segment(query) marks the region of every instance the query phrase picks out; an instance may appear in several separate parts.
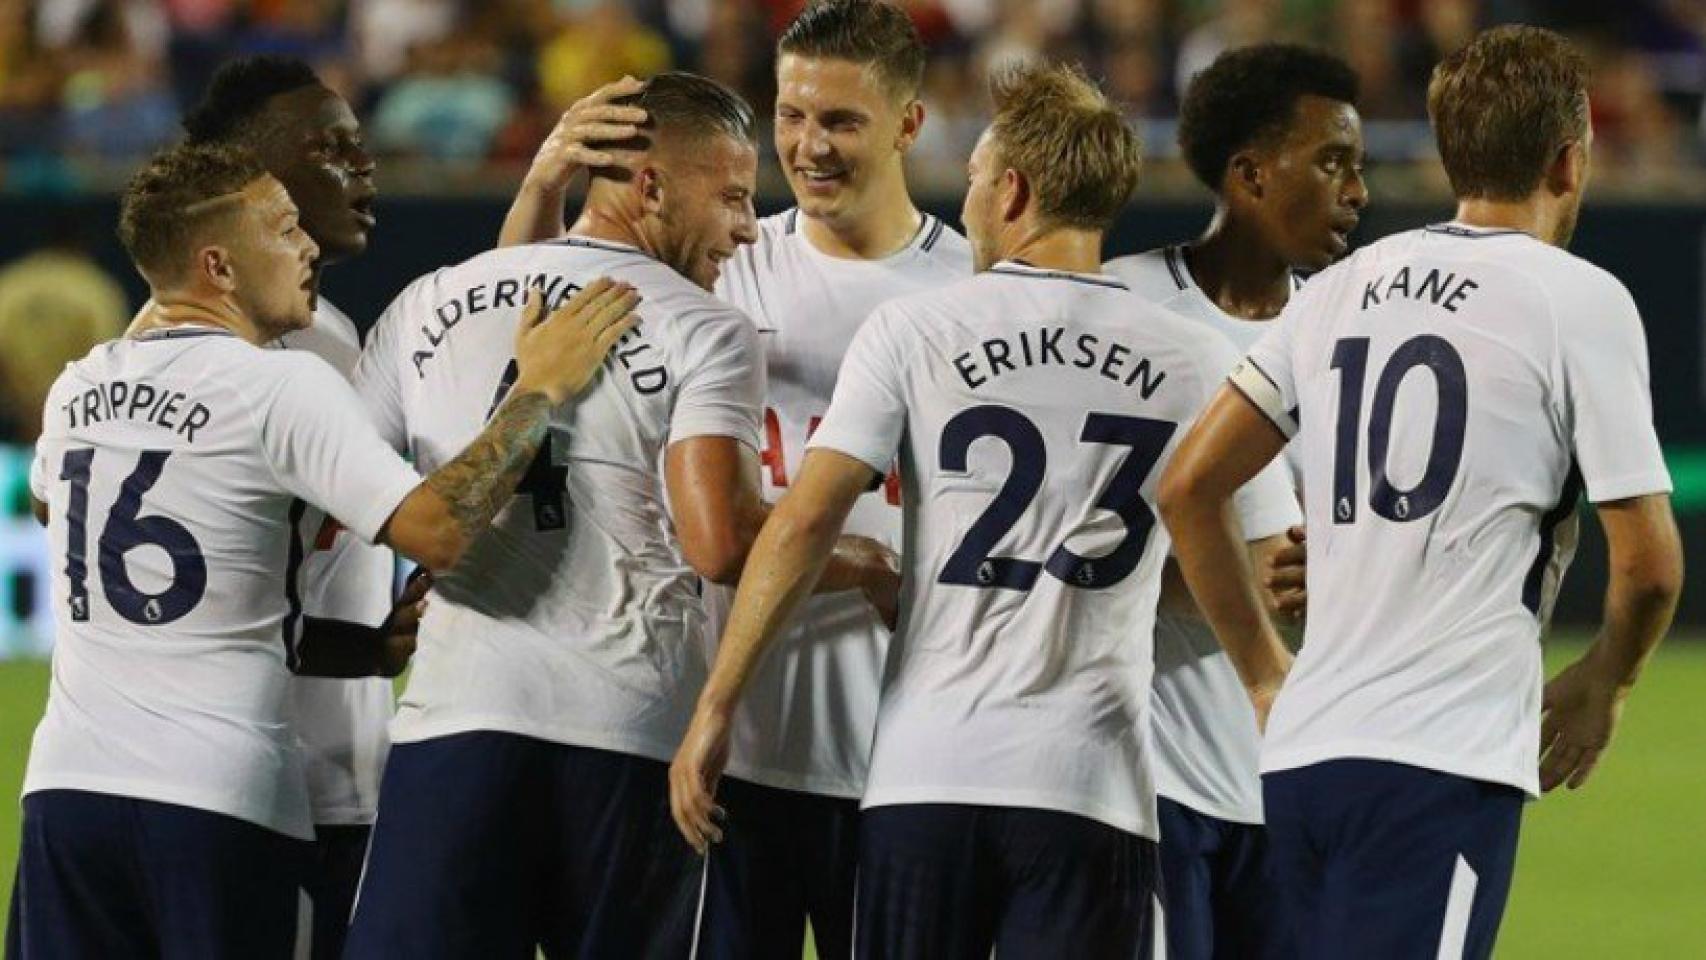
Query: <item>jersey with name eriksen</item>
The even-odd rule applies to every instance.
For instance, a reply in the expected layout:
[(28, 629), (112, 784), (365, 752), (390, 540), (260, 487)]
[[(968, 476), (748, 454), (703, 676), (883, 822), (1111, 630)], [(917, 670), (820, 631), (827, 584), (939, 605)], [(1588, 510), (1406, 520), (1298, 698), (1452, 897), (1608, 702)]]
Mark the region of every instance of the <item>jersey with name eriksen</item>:
[[(1158, 794), (1196, 811), (1231, 822), (1262, 823), (1262, 805), (1259, 769), (1260, 736), (1247, 692), (1211, 628), (1201, 619), (1161, 613), (1157, 614), (1155, 626), (1155, 672), (1152, 706), (1153, 759)], [(1241, 351), (1249, 349), (1271, 323), (1228, 316), (1194, 281), (1186, 264), (1183, 245), (1174, 245), (1112, 260), (1103, 267), (1149, 301), (1221, 332)], [(1302, 519), (1295, 502), (1282, 502), (1263, 514), (1246, 517), (1242, 533), (1250, 542), (1279, 534)], [(1285, 471), (1283, 458), (1265, 470)]]
[(514, 338), (527, 286), (541, 286), (549, 310), (600, 276), (627, 282), (641, 294), (640, 323), (619, 342), (591, 387), (553, 415), (546, 441), (508, 504), (454, 568), (437, 579), (418, 636), (418, 647), (392, 732), (397, 743), (477, 730), (496, 731), (668, 761), (679, 742), (705, 674), (698, 579), (685, 560), (667, 511), (662, 466), (667, 445), (695, 437), (730, 437), (758, 449), (763, 369), (753, 326), (743, 315), (636, 248), (573, 236), (559, 241), (495, 250), (424, 276), (397, 297), (371, 334), (355, 379), (384, 435), (428, 471), (448, 461), (477, 436), (514, 379)]
[(1154, 795), (1144, 735), (1150, 681), (1152, 620), (1169, 539), (1152, 506), (1162, 467), (1237, 355), (1219, 334), (1152, 306), (1107, 276), (1053, 272), (1006, 261), (975, 277), (880, 306), (857, 335), (841, 371), (829, 413), (809, 444), (853, 456), (881, 473), (899, 452), (903, 486), (905, 593), (882, 696), (864, 805), (955, 803), (1046, 809), (1081, 815), (1141, 836), (1156, 837)]
[[(877, 305), (898, 296), (930, 289), (971, 275), (971, 252), (963, 236), (927, 214), (915, 237), (902, 251), (878, 260), (838, 258), (819, 252), (806, 237), (797, 208), (761, 220), (757, 244), (744, 247), (725, 266), (715, 292), (748, 314), (759, 330), (768, 373), (761, 475), (766, 500), (776, 502), (800, 468), (808, 439), (828, 408), (838, 369), (856, 332)], [(811, 597), (750, 681), (733, 728), (728, 769), (732, 775), (774, 787), (856, 799), (863, 791), (889, 634), (860, 593)], [(891, 471), (882, 487), (861, 498), (848, 517), (845, 532), (869, 536), (895, 548), (900, 547), (900, 477)], [(710, 620), (709, 645), (714, 649), (732, 601), (733, 590), (706, 583), (705, 601)]]
[[(392, 681), (382, 677), (349, 679), (298, 676), (292, 683), (289, 711), (292, 724), (303, 744), (313, 818), (315, 824), (352, 825), (372, 823), (376, 810), (379, 781), (388, 747), (393, 698)], [(391, 549), (366, 543), (332, 523), (321, 528), (315, 548), (304, 559), (300, 576), (303, 614), (377, 627), (388, 617), (396, 563)], [(280, 336), (277, 345), (318, 355), (346, 378), (352, 377), (361, 349), (359, 332), (351, 319), (322, 295), (315, 308), (312, 327)]]
[(1312, 279), (1231, 378), (1283, 431), (1302, 430), (1310, 605), (1304, 645), (1271, 714), (1263, 749), (1263, 771), (1284, 770), (1344, 757), (1388, 760), (1536, 792), (1542, 667), (1539, 638), (1573, 547), (1576, 505), (1584, 487), (1593, 503), (1670, 491), (1670, 481), (1652, 423), (1644, 333), (1635, 304), (1620, 281), (1592, 264), (1523, 233), (1450, 224), (1402, 233), (1373, 244)]
[(54, 683), (31, 752), (24, 793), (67, 788), (182, 805), (235, 817), (295, 837), (313, 836), (302, 759), (285, 711), (301, 605), (296, 579), (322, 507), (369, 543), (420, 478), (381, 441), (348, 383), (316, 356), (256, 347), (221, 329), (177, 326), (103, 344), (65, 370), (50, 392), (32, 474), (33, 493), (50, 506), (49, 544), (56, 557)]

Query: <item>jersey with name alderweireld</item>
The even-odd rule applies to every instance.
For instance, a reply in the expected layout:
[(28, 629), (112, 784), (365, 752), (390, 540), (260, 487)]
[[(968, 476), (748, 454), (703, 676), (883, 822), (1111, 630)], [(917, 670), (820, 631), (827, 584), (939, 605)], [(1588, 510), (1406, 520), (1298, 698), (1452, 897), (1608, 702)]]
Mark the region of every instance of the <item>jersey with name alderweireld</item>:
[(903, 488), (905, 590), (882, 694), (864, 805), (956, 803), (1047, 809), (1079, 815), (1149, 838), (1156, 836), (1153, 787), (1145, 743), (1153, 615), (1169, 539), (1151, 507), (1162, 467), (1237, 355), (1215, 332), (1151, 306), (1111, 277), (1049, 271), (1005, 261), (981, 275), (878, 307), (856, 337), (838, 377), (833, 403), (809, 447), (837, 450), (883, 473), (898, 452)]
[(541, 286), (549, 310), (600, 276), (627, 283), (641, 295), (640, 323), (618, 343), (592, 386), (553, 416), (545, 443), (508, 504), (457, 565), (436, 579), (392, 733), (398, 743), (479, 730), (496, 731), (668, 761), (680, 740), (706, 672), (697, 577), (684, 558), (667, 509), (662, 467), (666, 446), (693, 437), (729, 437), (757, 449), (764, 370), (749, 319), (636, 248), (572, 236), (561, 241), (495, 250), (415, 280), (389, 307), (370, 336), (355, 378), (384, 435), (427, 470), (446, 462), (480, 431), (514, 378), (513, 342), (527, 286)]
[(300, 603), (296, 577), (319, 521), (316, 504), (370, 543), (420, 478), (378, 437), (350, 386), (327, 363), (304, 353), (258, 348), (221, 329), (178, 327), (108, 342), (66, 368), (49, 395), (32, 475), (33, 492), (50, 506), (49, 543), (57, 562), (52, 594), (58, 612), (51, 693), (31, 753), (24, 793), (67, 788), (177, 804), (224, 814), (302, 839), (313, 836), (302, 759), (286, 711)]
[[(291, 722), (303, 745), (313, 819), (316, 824), (347, 825), (372, 823), (376, 811), (379, 782), (389, 744), (388, 726), (392, 716), (393, 688), (387, 677), (345, 679), (298, 676), (292, 684), (289, 708)], [(315, 549), (304, 558), (301, 575), (303, 615), (374, 626), (381, 624), (389, 613), (396, 563), (391, 549), (366, 543), (332, 523), (322, 526)], [(347, 379), (352, 376), (362, 347), (354, 321), (321, 295), (310, 328), (285, 334), (276, 342), (284, 348), (309, 352), (323, 359)]]
[[(1212, 629), (1202, 619), (1157, 612), (1155, 626), (1155, 670), (1152, 705), (1153, 754), (1157, 793), (1194, 810), (1225, 820), (1247, 823), (1262, 823), (1261, 785), (1259, 778), (1260, 735), (1247, 692)], [(1228, 316), (1192, 279), (1181, 244), (1111, 260), (1103, 268), (1145, 299), (1223, 333), (1239, 351), (1248, 350), (1272, 322)], [(1288, 498), (1262, 513), (1244, 518), (1243, 535), (1251, 541), (1277, 535), (1302, 519), (1295, 501)], [(1280, 459), (1264, 471), (1284, 471), (1287, 465)]]
[(1262, 753), (1265, 772), (1347, 757), (1394, 761), (1536, 792), (1542, 668), (1539, 639), (1574, 544), (1575, 509), (1583, 488), (1593, 503), (1668, 492), (1671, 484), (1652, 424), (1644, 334), (1635, 304), (1620, 282), (1592, 264), (1525, 234), (1451, 224), (1402, 233), (1373, 244), (1312, 279), (1231, 378), (1284, 432), (1302, 429), (1310, 611), (1303, 648), (1273, 708)]
[[(818, 251), (805, 234), (797, 208), (760, 221), (758, 239), (725, 264), (715, 293), (744, 311), (758, 327), (768, 369), (761, 476), (766, 501), (779, 500), (800, 466), (808, 439), (827, 410), (839, 367), (855, 334), (876, 306), (897, 296), (930, 289), (971, 275), (971, 253), (963, 236), (928, 214), (905, 249), (877, 261), (833, 257)], [(728, 771), (734, 776), (775, 787), (857, 799), (863, 790), (889, 633), (858, 591), (808, 598), (794, 621), (749, 682), (732, 730)], [(891, 472), (882, 487), (861, 498), (848, 517), (845, 532), (870, 536), (897, 550), (900, 545), (899, 477)], [(732, 589), (705, 584), (709, 645), (714, 649), (732, 601)]]

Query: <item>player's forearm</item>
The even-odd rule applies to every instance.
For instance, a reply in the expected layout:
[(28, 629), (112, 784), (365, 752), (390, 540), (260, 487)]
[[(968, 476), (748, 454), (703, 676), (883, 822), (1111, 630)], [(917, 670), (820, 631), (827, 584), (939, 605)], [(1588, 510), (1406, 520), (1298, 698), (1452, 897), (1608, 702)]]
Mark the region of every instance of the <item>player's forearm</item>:
[(1277, 688), (1289, 665), (1289, 656), (1266, 614), (1251, 568), (1248, 549), (1234, 521), (1229, 499), (1196, 492), (1164, 502), (1164, 519), (1174, 538), (1174, 553), (1199, 610), (1211, 625), (1247, 688)]
[(701, 709), (732, 711), (754, 669), (804, 599), (812, 593), (827, 566), (841, 528), (840, 519), (825, 512), (789, 509), (786, 499), (763, 527), (748, 559), (724, 633), (719, 643), (715, 663), (700, 698)]
[(549, 186), (530, 179), (524, 181), (506, 215), (498, 241), (498, 247), (518, 245), (559, 238), (566, 233), (564, 214), (568, 188)]
[(545, 394), (518, 386), (493, 415), (484, 430), (457, 457), (434, 472), (406, 499), (387, 528), (387, 541), (401, 552), (433, 570), (449, 569), (508, 501), (544, 439), (553, 407)]
[(386, 657), (385, 633), (382, 629), (340, 620), (304, 616), (294, 672), (303, 676), (335, 678), (355, 678), (396, 675)]
[[(1611, 558), (1602, 630), (1586, 654), (1598, 677), (1624, 691), (1631, 687), (1670, 626), (1683, 585), (1683, 557), (1679, 537), (1667, 503), (1604, 505), (1599, 513), (1606, 526)], [(1669, 498), (1641, 498), (1664, 501)]]

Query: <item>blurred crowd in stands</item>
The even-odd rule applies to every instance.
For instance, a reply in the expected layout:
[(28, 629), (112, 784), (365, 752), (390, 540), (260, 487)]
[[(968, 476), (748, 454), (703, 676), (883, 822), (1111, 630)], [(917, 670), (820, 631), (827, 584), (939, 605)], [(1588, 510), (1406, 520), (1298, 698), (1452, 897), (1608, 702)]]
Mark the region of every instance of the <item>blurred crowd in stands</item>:
[[(416, 157), (464, 168), (524, 162), (564, 107), (608, 79), (678, 67), (713, 75), (745, 91), (762, 113), (768, 106), (773, 39), (803, 0), (0, 0), (0, 189), (52, 180), (64, 160), (126, 161), (177, 135), (176, 119), (225, 57), (258, 51), (300, 55), (355, 104), (381, 157)], [(1490, 23), (1519, 20), (1563, 28), (1590, 49), (1597, 68), (1594, 108), (1599, 140), (1625, 173), (1663, 178), (1678, 170), (1697, 176), (1706, 160), (1706, 0), (897, 0), (911, 12), (933, 51), (925, 99), (930, 120), (919, 156), (959, 164), (980, 127), (987, 65), (1001, 58), (1039, 54), (1081, 60), (1140, 121), (1165, 125), (1188, 78), (1226, 48), (1271, 38), (1323, 44), (1347, 57), (1362, 75), (1371, 154), (1378, 160), (1426, 158), (1425, 87), (1432, 63)], [(1172, 137), (1151, 137), (1163, 154)]]

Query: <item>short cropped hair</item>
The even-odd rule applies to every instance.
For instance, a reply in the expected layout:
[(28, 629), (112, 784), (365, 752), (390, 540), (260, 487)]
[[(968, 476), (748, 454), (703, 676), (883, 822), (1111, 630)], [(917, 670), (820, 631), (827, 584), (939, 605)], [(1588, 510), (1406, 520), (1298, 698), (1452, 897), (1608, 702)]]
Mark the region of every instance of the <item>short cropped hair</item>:
[(265, 55), (245, 57), (229, 61), (218, 69), (200, 101), (187, 112), (182, 123), (191, 143), (233, 143), (254, 144), (268, 132), (260, 122), (260, 115), (273, 97), (305, 87), (322, 85), (321, 80), (306, 62), (295, 58)]
[(1220, 192), (1230, 161), (1239, 151), (1282, 138), (1295, 118), (1298, 100), (1308, 95), (1353, 104), (1359, 97), (1359, 78), (1344, 60), (1323, 51), (1293, 44), (1267, 43), (1226, 51), (1189, 83), (1180, 111), (1178, 138), (1185, 160), (1196, 177), (1212, 191)]
[(1444, 167), (1456, 197), (1517, 202), (1533, 193), (1559, 149), (1572, 140), (1583, 138), (1587, 132), (1589, 68), (1585, 59), (1563, 36), (1533, 26), (1502, 26), (1485, 31), (1436, 66), (1428, 90), (1428, 111)]
[(777, 52), (805, 57), (839, 59), (870, 67), (889, 93), (908, 100), (916, 97), (922, 85), (926, 58), (924, 44), (910, 16), (898, 6), (882, 0), (817, 0), (809, 3), (778, 38)]
[(670, 71), (652, 76), (638, 93), (613, 100), (614, 104), (639, 106), (649, 115), (641, 131), (642, 138), (649, 141), (653, 134), (695, 141), (708, 136), (723, 135), (747, 142), (755, 140), (755, 118), (751, 107), (739, 94), (715, 80), (688, 72)]
[(232, 211), (228, 205), (208, 202), (237, 193), (267, 173), (256, 157), (245, 149), (221, 145), (180, 144), (157, 153), (129, 183), (122, 199), (117, 234), (133, 261), (150, 283), (178, 281), (192, 245), (200, 241), (207, 227)]
[(1115, 219), (1137, 186), (1141, 167), (1141, 142), (1134, 129), (1077, 66), (1020, 61), (997, 70), (991, 77), (991, 94), (996, 108), (989, 135), (1002, 165), (1024, 175), (1032, 187), (1041, 217), (1057, 225), (1103, 231)]

